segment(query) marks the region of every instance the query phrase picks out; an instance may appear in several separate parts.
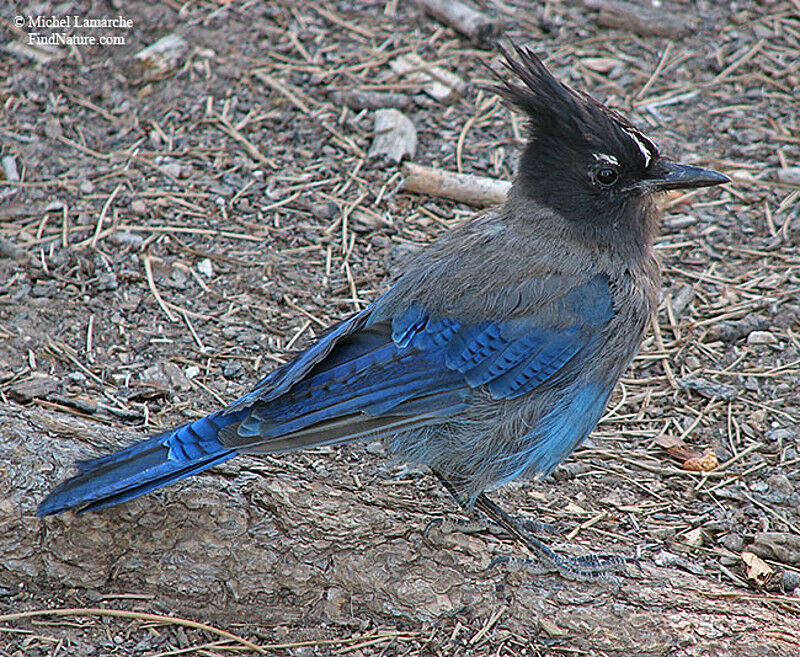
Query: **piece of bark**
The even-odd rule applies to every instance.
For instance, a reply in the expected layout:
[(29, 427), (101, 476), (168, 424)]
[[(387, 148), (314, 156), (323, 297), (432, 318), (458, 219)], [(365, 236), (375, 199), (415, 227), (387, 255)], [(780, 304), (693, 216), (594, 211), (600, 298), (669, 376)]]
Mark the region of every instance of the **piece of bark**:
[(425, 11), (441, 22), (452, 27), (460, 33), (466, 36), (478, 45), (483, 45), (500, 35), (504, 29), (502, 21), (490, 18), (473, 7), (457, 0), (417, 0), (418, 5)]
[(756, 534), (753, 539), (753, 544), (748, 549), (760, 556), (766, 558), (776, 560), (785, 564), (800, 564), (800, 536), (785, 532), (761, 532)]
[(663, 8), (649, 7), (620, 0), (584, 0), (584, 7), (599, 11), (597, 22), (599, 26), (631, 31), (643, 36), (659, 36), (674, 39), (686, 34), (693, 29), (695, 22), (687, 15), (680, 16)]
[(451, 199), (476, 207), (490, 207), (504, 202), (511, 186), (511, 182), (468, 174), (462, 174), (428, 167), (408, 162), (403, 167), (403, 173), (406, 177), (402, 187), (406, 191)]
[(396, 58), (390, 62), (390, 66), (394, 72), (412, 82), (419, 84), (425, 93), (439, 102), (446, 104), (454, 103), (465, 93), (467, 86), (463, 80), (454, 74), (440, 67), (432, 65), (424, 61), (419, 55), (412, 53)]
[(769, 320), (756, 314), (750, 314), (741, 319), (735, 320), (726, 320), (711, 325), (708, 330), (707, 339), (713, 341), (720, 340), (726, 342), (734, 342), (748, 335), (753, 331), (767, 328), (770, 324)]
[(30, 401), (35, 398), (45, 398), (51, 393), (58, 389), (59, 385), (58, 379), (44, 373), (34, 372), (28, 377), (20, 380), (14, 383), (9, 387), (8, 391), (12, 397), (19, 401), (26, 402)]
[(416, 150), (417, 142), (416, 130), (412, 122), (401, 112), (395, 109), (382, 109), (375, 112), (374, 130), (375, 134), (368, 154), (369, 158), (383, 157), (392, 162), (397, 163), (406, 158), (413, 158)]
[[(422, 538), (432, 511), (447, 501), (430, 476), (383, 484), (376, 473), (384, 460), (355, 445), (358, 458), (342, 458), (334, 448), (260, 459), (241, 457), (201, 475), (102, 512), (37, 519), (34, 514), (37, 501), (72, 469), (72, 460), (97, 455), (142, 437), (141, 432), (122, 431), (69, 415), (11, 405), (0, 406), (0, 433), (4, 437), (0, 476), (0, 584), (9, 591), (28, 591), (23, 608), (13, 600), (11, 611), (62, 606), (55, 601), (85, 596), (136, 597), (138, 611), (168, 612), (209, 623), (271, 625), (387, 623), (421, 629), (459, 622), (472, 637), (498, 609), (504, 610), (495, 629), (512, 628), (514, 635), (536, 642), (541, 630), (537, 619), (545, 617), (568, 634), (572, 650), (624, 655), (664, 653), (664, 646), (682, 645), (681, 655), (735, 654), (739, 657), (796, 655), (796, 618), (777, 606), (729, 586), (670, 567), (658, 567), (643, 555), (640, 568), (614, 586), (605, 581), (572, 582), (553, 575), (515, 574), (501, 567), (486, 569), (496, 555), (525, 554), (519, 546), (480, 536), (434, 530)], [(529, 503), (527, 486), (501, 493), (507, 506), (518, 509)], [(698, 617), (709, 626), (727, 628), (694, 640)], [(48, 625), (47, 636), (65, 637), (75, 630), (71, 625)], [(628, 541), (619, 549), (632, 550)]]
[(406, 109), (411, 105), (411, 98), (404, 94), (389, 92), (366, 91), (360, 90), (333, 91), (332, 99), (337, 103), (358, 111), (363, 109), (374, 110), (385, 108)]
[(721, 399), (727, 401), (735, 399), (738, 395), (738, 389), (732, 385), (724, 384), (706, 379), (702, 377), (687, 377), (677, 379), (678, 385), (683, 388), (693, 390), (710, 399)]

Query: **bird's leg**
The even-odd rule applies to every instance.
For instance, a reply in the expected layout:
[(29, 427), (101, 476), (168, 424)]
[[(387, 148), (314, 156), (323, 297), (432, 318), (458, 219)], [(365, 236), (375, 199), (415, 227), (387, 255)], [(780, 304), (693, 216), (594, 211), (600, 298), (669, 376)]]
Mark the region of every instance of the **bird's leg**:
[[(463, 533), (479, 533), (484, 532), (509, 534), (499, 523), (490, 519), (486, 513), (478, 513), (475, 508), (464, 500), (452, 482), (439, 473), (434, 471), (435, 475), (454, 499), (460, 508), (470, 518), (466, 519), (446, 518), (436, 518), (430, 521), (422, 534), (426, 537), (433, 527), (440, 527), (444, 532), (457, 531)], [(539, 535), (559, 535), (558, 531), (552, 524), (535, 521), (529, 518), (510, 516), (524, 531)]]
[(490, 521), (522, 543), (536, 556), (538, 563), (517, 557), (501, 557), (492, 561), (490, 568), (501, 563), (507, 563), (517, 567), (522, 567), (533, 573), (557, 572), (568, 579), (585, 580), (607, 577), (613, 572), (624, 571), (628, 563), (638, 563), (635, 559), (611, 555), (590, 555), (579, 557), (566, 557), (559, 555), (531, 533), (537, 530), (531, 528), (551, 527), (545, 524), (528, 521), (521, 521), (509, 514), (482, 493), (476, 499), (473, 510), (463, 499), (454, 484), (440, 473), (435, 471), (435, 475), (462, 508), (472, 512), (477, 509)]
[(434, 471), (435, 475), (454, 499), (461, 510), (470, 517), (466, 519), (454, 518), (447, 516), (440, 518), (434, 518), (429, 521), (423, 533), (423, 537), (427, 539), (429, 533), (432, 528), (438, 527), (443, 531), (448, 533), (453, 530), (463, 533), (479, 533), (490, 529), (489, 523), (467, 504), (463, 500), (458, 492), (451, 482), (439, 474), (438, 472)]

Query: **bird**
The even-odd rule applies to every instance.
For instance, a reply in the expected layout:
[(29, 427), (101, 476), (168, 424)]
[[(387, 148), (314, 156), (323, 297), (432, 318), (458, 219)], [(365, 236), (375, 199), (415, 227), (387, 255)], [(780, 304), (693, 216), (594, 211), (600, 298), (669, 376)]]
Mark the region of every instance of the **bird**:
[(666, 159), (653, 141), (617, 112), (557, 79), (533, 50), (512, 43), (512, 50), (498, 45), (505, 73), (496, 72), (492, 91), (527, 119), (527, 137), (506, 202), (451, 229), (418, 253), (388, 290), (359, 312), (334, 325), (312, 345), (261, 379), (249, 393), (207, 416), (140, 441), (117, 452), (77, 464), (77, 473), (56, 487), (38, 506), (37, 515), (97, 511), (133, 499), (243, 454), (277, 454), (305, 448), (381, 438), (396, 459), (429, 469), (464, 509), (489, 519), (523, 542), (545, 568), (579, 580), (619, 569), (628, 559), (609, 555), (569, 557), (555, 553), (521, 520), (492, 501), (486, 493), (521, 477), (544, 477), (572, 453), (601, 420), (614, 388), (636, 353), (657, 303), (660, 285), (660, 267), (653, 246), (661, 220), (655, 197), (668, 190), (698, 188), (730, 182), (723, 173)]

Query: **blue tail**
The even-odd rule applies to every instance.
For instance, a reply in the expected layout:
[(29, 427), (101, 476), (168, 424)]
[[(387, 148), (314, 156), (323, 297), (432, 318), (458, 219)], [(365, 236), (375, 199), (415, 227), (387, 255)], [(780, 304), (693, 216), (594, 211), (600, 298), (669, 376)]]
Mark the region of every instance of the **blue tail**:
[(59, 485), (38, 506), (37, 515), (41, 517), (73, 509), (80, 513), (97, 510), (129, 500), (204, 470), (236, 456), (238, 451), (222, 445), (218, 437), (220, 430), (242, 420), (247, 411), (240, 411), (225, 415), (220, 411), (189, 424), (154, 436), (108, 456), (78, 463), (78, 474)]

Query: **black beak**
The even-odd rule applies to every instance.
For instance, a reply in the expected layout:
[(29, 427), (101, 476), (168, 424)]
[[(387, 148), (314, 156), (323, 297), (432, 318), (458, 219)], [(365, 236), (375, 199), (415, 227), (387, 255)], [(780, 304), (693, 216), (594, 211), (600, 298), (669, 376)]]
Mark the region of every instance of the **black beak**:
[(685, 165), (666, 161), (662, 161), (656, 164), (651, 176), (639, 183), (643, 190), (649, 192), (660, 192), (675, 189), (684, 189), (706, 187), (726, 183), (732, 181), (729, 177), (716, 171), (689, 165)]

